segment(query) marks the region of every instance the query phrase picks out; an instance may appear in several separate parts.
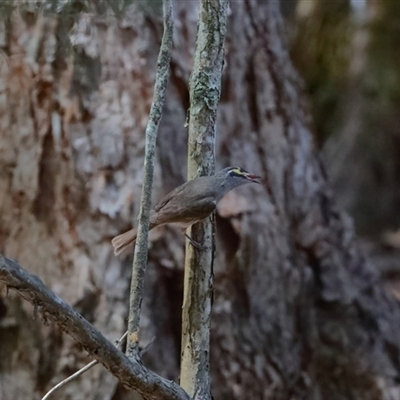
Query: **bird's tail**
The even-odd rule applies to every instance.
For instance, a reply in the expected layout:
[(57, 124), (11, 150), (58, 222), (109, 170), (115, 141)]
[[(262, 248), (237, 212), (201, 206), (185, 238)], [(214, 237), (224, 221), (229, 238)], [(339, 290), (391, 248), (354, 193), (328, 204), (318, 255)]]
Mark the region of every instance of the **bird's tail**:
[(132, 229), (128, 231), (113, 238), (111, 242), (114, 248), (114, 253), (117, 257), (118, 256), (123, 253), (127, 250), (133, 247), (134, 244), (136, 240), (137, 234), (136, 230)]

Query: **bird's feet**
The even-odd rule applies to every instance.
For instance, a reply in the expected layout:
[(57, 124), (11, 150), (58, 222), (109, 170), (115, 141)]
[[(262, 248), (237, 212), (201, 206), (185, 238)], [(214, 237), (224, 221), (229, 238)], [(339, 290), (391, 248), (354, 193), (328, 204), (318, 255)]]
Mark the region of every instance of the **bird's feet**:
[(198, 242), (194, 241), (190, 236), (185, 233), (186, 234), (184, 234), (187, 239), (188, 239), (192, 246), (199, 250), (205, 250), (206, 248), (205, 246), (201, 246)]

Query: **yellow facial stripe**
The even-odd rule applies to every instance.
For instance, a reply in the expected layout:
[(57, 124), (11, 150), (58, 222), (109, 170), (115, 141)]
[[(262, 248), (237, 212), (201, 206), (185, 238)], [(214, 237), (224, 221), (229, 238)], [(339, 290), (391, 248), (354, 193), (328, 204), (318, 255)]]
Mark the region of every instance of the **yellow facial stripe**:
[(234, 173), (234, 174), (241, 175), (245, 175), (245, 173), (239, 169), (237, 168), (235, 168), (230, 171)]

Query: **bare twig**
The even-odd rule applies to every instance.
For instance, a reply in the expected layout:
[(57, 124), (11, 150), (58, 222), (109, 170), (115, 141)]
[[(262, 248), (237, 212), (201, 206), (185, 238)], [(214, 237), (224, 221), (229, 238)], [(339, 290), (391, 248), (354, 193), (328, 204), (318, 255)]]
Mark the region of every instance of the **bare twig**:
[(146, 141), (144, 171), (144, 181), (141, 198), (141, 207), (139, 217), (138, 233), (137, 238), (134, 256), (130, 294), (130, 305), (128, 325), (127, 354), (130, 357), (140, 358), (138, 339), (141, 305), (143, 297), (144, 279), (147, 261), (148, 243), (148, 234), (154, 164), (154, 158), (157, 133), (160, 120), (162, 115), (162, 111), (165, 101), (165, 94), (168, 81), (173, 38), (173, 25), (172, 0), (164, 0), (163, 4), (164, 14), (164, 32), (157, 62), (157, 66), (153, 100), (149, 114), (149, 118), (146, 130)]
[(120, 349), (123, 341), (127, 336), (128, 332), (127, 330), (119, 339), (115, 341), (115, 345)]
[(85, 319), (48, 288), (43, 283), (39, 278), (26, 272), (17, 262), (6, 258), (0, 254), (0, 282), (17, 291), (39, 311), (44, 319), (54, 321), (61, 329), (67, 333), (93, 357), (102, 364), (126, 387), (136, 390), (145, 400), (190, 400), (188, 394), (178, 385), (161, 377), (134, 360), (128, 358)]
[(152, 346), (153, 345), (156, 338), (154, 335), (153, 337), (150, 341), (144, 348), (140, 350), (140, 356), (142, 357)]
[(99, 363), (97, 360), (94, 360), (67, 378), (60, 382), (56, 385), (49, 391), (46, 394), (42, 399), (43, 400), (48, 400), (52, 394), (73, 380), (77, 378), (84, 373)]
[[(200, 6), (197, 39), (193, 70), (189, 84), (190, 98), (188, 162), (188, 179), (192, 179), (200, 175), (213, 175), (215, 167), (215, 157), (214, 153), (216, 116), (221, 90), (221, 79), (224, 53), (223, 46), (226, 30), (227, 0), (200, 0)], [(195, 224), (187, 234), (205, 250), (196, 249), (187, 243), (186, 250), (183, 311), (182, 318), (182, 346), (181, 369), (181, 385), (192, 396), (202, 399), (211, 399), (209, 362), (210, 346), (210, 326), (213, 277), (214, 243), (214, 229), (210, 221)]]
[[(91, 362), (62, 381), (60, 382), (51, 389), (46, 394), (42, 399), (43, 400), (48, 400), (52, 394), (73, 380), (77, 378), (93, 367), (100, 363), (96, 360), (91, 361)], [(123, 340), (126, 338), (128, 331), (126, 331), (122, 337), (116, 341), (116, 345), (119, 349)]]

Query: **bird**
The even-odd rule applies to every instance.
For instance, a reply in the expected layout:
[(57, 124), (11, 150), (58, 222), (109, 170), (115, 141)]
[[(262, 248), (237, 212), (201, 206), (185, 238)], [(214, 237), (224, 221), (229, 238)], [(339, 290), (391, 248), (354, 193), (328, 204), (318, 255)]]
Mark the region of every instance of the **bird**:
[[(150, 213), (150, 219), (149, 230), (161, 225), (170, 224), (177, 225), (182, 228), (186, 228), (210, 216), (216, 208), (217, 204), (223, 197), (228, 192), (237, 187), (251, 182), (260, 183), (261, 177), (250, 173), (240, 167), (228, 167), (223, 169), (214, 175), (198, 177), (179, 186), (170, 192), (158, 202)], [(112, 239), (112, 244), (114, 248), (114, 254), (118, 256), (134, 245), (137, 235), (136, 229), (132, 229), (117, 236)], [(194, 246), (199, 247), (188, 235), (185, 235)]]

